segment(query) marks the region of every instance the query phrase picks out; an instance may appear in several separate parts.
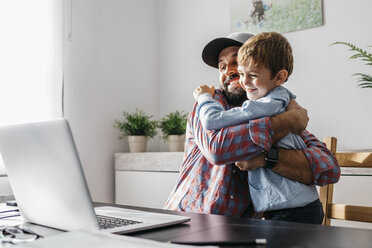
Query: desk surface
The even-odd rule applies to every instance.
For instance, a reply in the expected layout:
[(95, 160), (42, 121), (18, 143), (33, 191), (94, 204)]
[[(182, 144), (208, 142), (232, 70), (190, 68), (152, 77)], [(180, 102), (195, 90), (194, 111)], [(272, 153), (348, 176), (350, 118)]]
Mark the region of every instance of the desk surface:
[[(267, 238), (267, 244), (259, 246), (252, 245), (248, 247), (310, 247), (348, 247), (371, 247), (372, 241), (372, 230), (357, 229), (349, 228), (303, 224), (243, 218), (238, 218), (216, 215), (197, 214), (145, 208), (126, 206), (128, 208), (183, 215), (191, 217), (191, 221), (183, 224), (134, 233), (129, 235), (136, 237), (164, 242), (175, 241), (207, 241), (246, 240), (260, 238)], [(110, 204), (96, 203), (95, 206), (110, 205)], [(115, 207), (121, 205), (111, 205)], [(232, 247), (240, 247), (238, 246), (229, 246)], [(0, 247), (3, 247), (0, 242)]]
[[(372, 241), (372, 230), (325, 226), (284, 222), (231, 217), (216, 215), (197, 214), (193, 213), (175, 212), (163, 210), (155, 210), (156, 212), (173, 213), (181, 215), (190, 216), (192, 220), (187, 223), (171, 227), (162, 228), (149, 231), (144, 231), (131, 234), (131, 236), (139, 237), (158, 241), (167, 242), (172, 240), (185, 241), (189, 240), (196, 241), (200, 241), (211, 240), (215, 241), (222, 240), (242, 240), (261, 238), (266, 238), (268, 243), (264, 246), (248, 246), (251, 247), (347, 247), (371, 247)], [(136, 208), (134, 209), (149, 210), (146, 208)]]

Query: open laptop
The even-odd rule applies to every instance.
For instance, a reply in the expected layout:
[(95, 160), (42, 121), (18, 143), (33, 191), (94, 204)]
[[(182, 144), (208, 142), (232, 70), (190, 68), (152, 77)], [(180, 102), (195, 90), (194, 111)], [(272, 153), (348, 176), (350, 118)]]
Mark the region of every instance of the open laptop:
[(63, 119), (49, 121), (13, 125), (0, 127), (0, 152), (20, 211), (25, 221), (62, 230), (74, 230), (78, 229), (99, 230), (112, 233), (126, 233), (182, 223), (191, 219), (184, 216), (134, 210), (108, 206), (98, 207), (94, 209), (70, 128), (67, 121)]

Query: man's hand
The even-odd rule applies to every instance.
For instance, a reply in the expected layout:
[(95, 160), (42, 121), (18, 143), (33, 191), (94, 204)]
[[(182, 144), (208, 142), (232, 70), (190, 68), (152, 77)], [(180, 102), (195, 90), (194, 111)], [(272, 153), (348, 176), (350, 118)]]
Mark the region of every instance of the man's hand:
[(271, 118), (272, 129), (274, 133), (272, 137), (272, 143), (275, 143), (290, 133), (301, 133), (307, 126), (309, 119), (307, 114), (307, 110), (299, 106), (295, 100), (291, 100), (287, 108), (286, 112), (280, 114), (272, 117)]
[(196, 101), (198, 100), (198, 98), (201, 94), (208, 93), (213, 97), (215, 93), (215, 88), (214, 86), (202, 85), (198, 87), (197, 87), (193, 93), (193, 95)]
[(240, 170), (249, 171), (254, 170), (258, 168), (263, 167), (265, 164), (265, 157), (264, 153), (263, 153), (249, 160), (236, 162), (235, 164)]
[(307, 110), (299, 105), (294, 99), (292, 99), (289, 104), (286, 110), (286, 112), (292, 116), (293, 124), (292, 128), (293, 128), (292, 132), (295, 133), (300, 133), (304, 130), (305, 130), (308, 124), (309, 118), (307, 114)]

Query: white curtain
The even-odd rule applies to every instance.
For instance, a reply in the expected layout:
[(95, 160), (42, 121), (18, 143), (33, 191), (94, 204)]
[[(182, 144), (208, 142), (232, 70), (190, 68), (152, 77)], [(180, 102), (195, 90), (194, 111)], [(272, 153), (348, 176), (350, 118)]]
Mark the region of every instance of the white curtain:
[(0, 0), (0, 47), (0, 125), (7, 124), (42, 120), (58, 118), (62, 116), (62, 91), (63, 69), (63, 48), (62, 44), (63, 40), (63, 31), (62, 12), (63, 0)]

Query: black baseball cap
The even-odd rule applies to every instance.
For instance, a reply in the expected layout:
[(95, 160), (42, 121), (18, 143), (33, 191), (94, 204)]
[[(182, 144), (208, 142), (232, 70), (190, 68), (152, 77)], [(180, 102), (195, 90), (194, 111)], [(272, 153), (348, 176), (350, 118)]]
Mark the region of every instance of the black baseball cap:
[(205, 46), (202, 52), (202, 58), (203, 60), (206, 64), (215, 68), (218, 68), (218, 58), (221, 51), (226, 48), (232, 46), (242, 46), (249, 38), (253, 37), (253, 35), (248, 33), (244, 33), (237, 32), (230, 34), (226, 37), (218, 38), (211, 41)]

